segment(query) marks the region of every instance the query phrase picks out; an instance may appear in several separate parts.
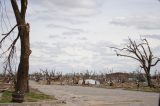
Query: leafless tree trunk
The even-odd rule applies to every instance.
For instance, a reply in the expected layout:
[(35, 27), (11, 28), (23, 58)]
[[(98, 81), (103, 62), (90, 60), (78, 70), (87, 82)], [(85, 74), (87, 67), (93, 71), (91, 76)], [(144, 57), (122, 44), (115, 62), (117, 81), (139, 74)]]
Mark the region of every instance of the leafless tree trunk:
[[(110, 48), (114, 48), (117, 55), (118, 56), (122, 56), (131, 58), (138, 61), (140, 63), (140, 67), (145, 71), (147, 80), (148, 82), (148, 86), (152, 87), (153, 85), (152, 86), (150, 71), (151, 67), (155, 66), (160, 60), (160, 58), (154, 57), (153, 53), (152, 52), (148, 42), (147, 39), (141, 39), (142, 42), (138, 44), (136, 41), (131, 41), (133, 40), (129, 39), (129, 44), (127, 44), (124, 48), (120, 49), (121, 48), (112, 47)], [(119, 52), (119, 53), (117, 52), (118, 50)]]
[(27, 24), (25, 19), (26, 13), (28, 2), (27, 0), (21, 0), (21, 7), (20, 11), (17, 3), (17, 0), (11, 0), (12, 7), (14, 12), (18, 28), (18, 36), (20, 39), (21, 47), (21, 51), (20, 62), (18, 68), (17, 76), (16, 91), (19, 91), (23, 93), (25, 92), (29, 92), (28, 82), (28, 78), (29, 62), (29, 55), (31, 54), (29, 38), (29, 26), (28, 22)]

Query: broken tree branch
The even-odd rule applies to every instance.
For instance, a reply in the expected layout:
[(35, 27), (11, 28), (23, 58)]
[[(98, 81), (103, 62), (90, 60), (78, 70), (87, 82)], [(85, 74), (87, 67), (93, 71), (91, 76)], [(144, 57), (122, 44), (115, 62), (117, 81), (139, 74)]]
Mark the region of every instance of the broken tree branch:
[(155, 66), (160, 60), (160, 58), (158, 58), (156, 62), (150, 66)]
[(17, 26), (16, 24), (8, 33), (4, 34), (1, 35), (6, 35), (1, 39), (0, 44), (0, 49), (2, 44), (2, 43), (10, 34)]

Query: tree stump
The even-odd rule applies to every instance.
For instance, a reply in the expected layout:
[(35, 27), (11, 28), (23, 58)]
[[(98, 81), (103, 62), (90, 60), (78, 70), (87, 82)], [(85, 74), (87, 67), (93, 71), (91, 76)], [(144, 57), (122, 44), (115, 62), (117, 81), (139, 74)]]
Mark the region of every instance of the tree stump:
[(12, 102), (15, 102), (20, 103), (24, 102), (24, 93), (16, 92), (15, 91), (12, 95)]

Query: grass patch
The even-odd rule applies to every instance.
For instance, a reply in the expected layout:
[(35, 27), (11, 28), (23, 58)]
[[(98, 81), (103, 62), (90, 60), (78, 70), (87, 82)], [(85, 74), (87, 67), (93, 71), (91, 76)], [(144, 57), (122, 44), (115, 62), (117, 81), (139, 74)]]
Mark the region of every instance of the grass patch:
[[(58, 100), (53, 96), (47, 95), (37, 90), (33, 89), (32, 88), (30, 92), (25, 94), (24, 101), (27, 102), (36, 102), (45, 101)], [(3, 92), (1, 97), (0, 98), (0, 103), (11, 103), (12, 101), (12, 92), (8, 90), (9, 91), (5, 91)]]
[(11, 91), (5, 91), (1, 94), (3, 95), (0, 97), (0, 103), (7, 103), (11, 102)]

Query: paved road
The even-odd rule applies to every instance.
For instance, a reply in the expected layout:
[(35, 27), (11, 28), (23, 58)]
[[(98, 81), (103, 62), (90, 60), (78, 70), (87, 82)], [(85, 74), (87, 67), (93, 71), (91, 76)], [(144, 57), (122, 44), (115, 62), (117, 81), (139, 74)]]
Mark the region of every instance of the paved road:
[(65, 104), (63, 104), (63, 106), (158, 106), (158, 98), (159, 94), (157, 93), (139, 92), (133, 91), (129, 91), (118, 89), (110, 89), (96, 88), (88, 87), (74, 86), (70, 86), (52, 85), (38, 85), (38, 84), (34, 82), (30, 82), (30, 85), (35, 88), (36, 88), (45, 93), (51, 95), (55, 95), (59, 100), (63, 100), (67, 103)]

